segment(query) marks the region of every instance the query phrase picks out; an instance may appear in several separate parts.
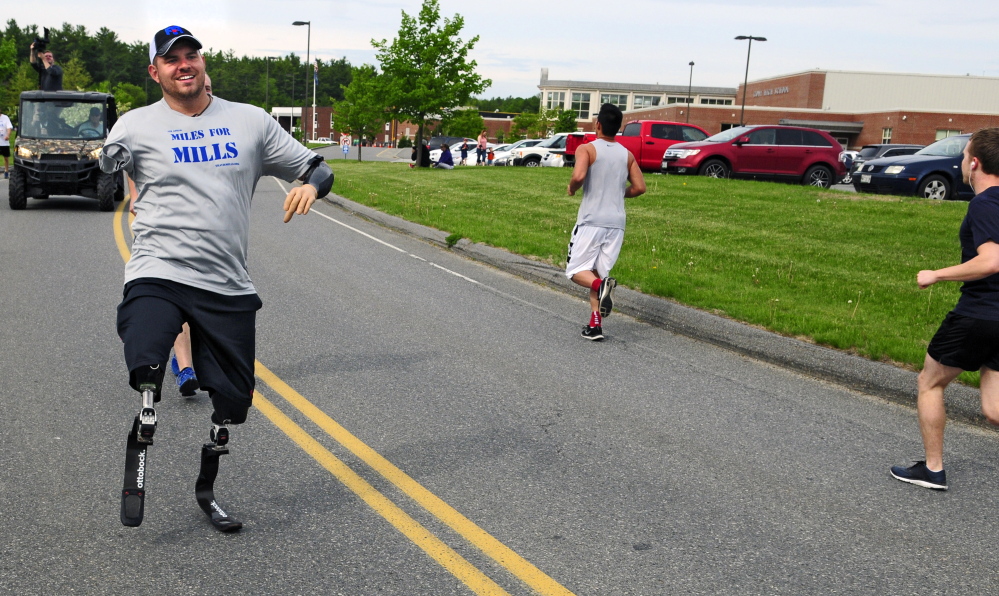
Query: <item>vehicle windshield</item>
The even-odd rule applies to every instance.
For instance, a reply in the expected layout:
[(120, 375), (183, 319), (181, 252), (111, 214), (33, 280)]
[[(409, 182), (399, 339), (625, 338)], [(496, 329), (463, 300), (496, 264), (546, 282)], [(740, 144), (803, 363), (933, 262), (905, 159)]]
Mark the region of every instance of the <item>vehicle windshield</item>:
[(106, 129), (104, 119), (104, 104), (100, 102), (84, 101), (65, 101), (50, 100), (46, 101), (26, 101), (22, 103), (22, 109), (19, 118), (21, 125), (20, 136), (37, 139), (97, 139), (106, 137)]
[(554, 136), (545, 140), (537, 146), (542, 148), (546, 148), (557, 147), (559, 143), (565, 136)]
[(705, 139), (704, 140), (708, 142), (727, 142), (740, 136), (745, 135), (752, 131), (754, 127), (739, 126), (721, 132)]
[(859, 157), (867, 159), (876, 156), (879, 150), (879, 147), (863, 147), (859, 153)]
[(953, 157), (961, 156), (965, 147), (968, 143), (969, 137), (949, 137), (936, 142), (916, 152), (917, 155)]

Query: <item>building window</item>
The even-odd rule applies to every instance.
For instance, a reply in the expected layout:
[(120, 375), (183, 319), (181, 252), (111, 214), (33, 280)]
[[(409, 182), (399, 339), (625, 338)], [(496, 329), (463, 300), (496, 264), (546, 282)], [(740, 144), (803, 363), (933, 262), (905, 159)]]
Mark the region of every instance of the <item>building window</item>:
[(565, 98), (565, 92), (547, 92), (545, 108), (549, 110), (554, 109), (560, 109), (564, 108)]
[(963, 131), (957, 130), (936, 130), (936, 139), (937, 141), (953, 136), (959, 135)]
[(739, 124), (729, 123), (721, 123), (720, 127), (720, 131), (725, 131), (735, 127), (739, 126)]
[(578, 119), (589, 119), (590, 115), (590, 93), (572, 93), (572, 100), (571, 111), (575, 112)]
[(685, 96), (681, 97), (673, 96), (669, 96), (665, 99), (667, 104), (685, 103), (693, 103), (693, 97), (689, 98)]
[(634, 109), (658, 106), (661, 104), (662, 96), (640, 95), (634, 95)]
[(892, 140), (892, 128), (882, 128), (882, 144), (891, 144)]
[(699, 100), (701, 104), (708, 105), (732, 105), (734, 101), (730, 99), (708, 98), (703, 98), (703, 97)]
[(330, 122), (329, 126), (331, 133), (334, 129), (334, 119), (333, 114), (331, 111), (330, 118)]
[(627, 105), (628, 95), (624, 94), (601, 94), (601, 104), (609, 103), (615, 105), (623, 111), (627, 110)]

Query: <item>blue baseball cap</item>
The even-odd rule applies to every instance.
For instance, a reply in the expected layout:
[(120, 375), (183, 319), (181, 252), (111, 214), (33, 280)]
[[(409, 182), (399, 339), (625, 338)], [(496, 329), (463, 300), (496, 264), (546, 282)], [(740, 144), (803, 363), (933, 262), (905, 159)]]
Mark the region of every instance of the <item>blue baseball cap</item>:
[(170, 26), (156, 32), (149, 48), (150, 63), (153, 64), (156, 56), (162, 56), (167, 53), (176, 42), (181, 39), (190, 39), (199, 51), (204, 46), (187, 30), (178, 26)]

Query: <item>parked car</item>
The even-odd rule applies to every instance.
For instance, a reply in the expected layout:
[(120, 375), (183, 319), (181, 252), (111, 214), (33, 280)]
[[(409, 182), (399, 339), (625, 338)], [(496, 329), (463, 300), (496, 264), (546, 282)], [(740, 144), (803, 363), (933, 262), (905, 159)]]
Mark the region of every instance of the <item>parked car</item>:
[(662, 170), (669, 173), (694, 174), (720, 178), (735, 177), (762, 179), (782, 179), (827, 188), (846, 175), (846, 168), (840, 159), (841, 145), (825, 131), (799, 127), (768, 125), (734, 127), (699, 142), (677, 144), (667, 149), (662, 158)]
[(961, 167), (964, 149), (971, 135), (963, 134), (942, 139), (910, 155), (867, 160), (854, 175), (854, 187), (859, 192), (882, 194), (916, 195), (924, 198), (940, 200), (960, 198), (970, 200), (975, 192), (963, 182)]
[(852, 166), (843, 182), (847, 184), (852, 183), (852, 179), (866, 161), (887, 157), (891, 157), (914, 154), (925, 146), (923, 145), (907, 144), (873, 144), (863, 146), (853, 159)]
[(512, 165), (513, 152), (517, 149), (522, 148), (532, 147), (542, 142), (544, 139), (524, 139), (506, 146), (508, 148), (498, 147), (494, 148), (494, 158), (493, 165), (500, 166), (505, 166)]
[(314, 143), (321, 144), (334, 145), (338, 144), (337, 142), (328, 137), (320, 137), (315, 139)]
[(513, 151), (513, 165), (517, 166), (536, 167), (540, 167), (542, 159), (550, 150), (563, 150), (566, 146), (567, 133), (557, 133), (551, 137), (532, 147), (522, 147)]
[(540, 165), (543, 167), (563, 167), (565, 165), (564, 155), (562, 151), (550, 151), (543, 157)]
[[(661, 167), (663, 152), (677, 143), (701, 141), (709, 136), (705, 130), (695, 125), (667, 121), (639, 120), (626, 123), (617, 135), (615, 140), (626, 147), (634, 156), (643, 170), (658, 171)], [(565, 162), (569, 165), (574, 164), (576, 147), (596, 139), (596, 133), (571, 133), (566, 145)]]

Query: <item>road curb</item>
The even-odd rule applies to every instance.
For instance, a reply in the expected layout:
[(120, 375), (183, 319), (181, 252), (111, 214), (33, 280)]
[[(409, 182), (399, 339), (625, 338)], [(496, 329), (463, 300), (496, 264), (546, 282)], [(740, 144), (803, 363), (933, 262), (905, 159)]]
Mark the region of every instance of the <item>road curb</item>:
[[(614, 309), (647, 323), (769, 363), (860, 392), (914, 407), (916, 402), (917, 373), (912, 371), (781, 335), (664, 299), (620, 287), (614, 293)], [(461, 239), (451, 250), (518, 276), (583, 298), (582, 290), (566, 278), (562, 269), (499, 249)], [(324, 200), (350, 213), (400, 232), (446, 248), (448, 233), (392, 216), (331, 193)], [(948, 417), (983, 426), (989, 426), (981, 414), (978, 389), (953, 383), (946, 391)]]

